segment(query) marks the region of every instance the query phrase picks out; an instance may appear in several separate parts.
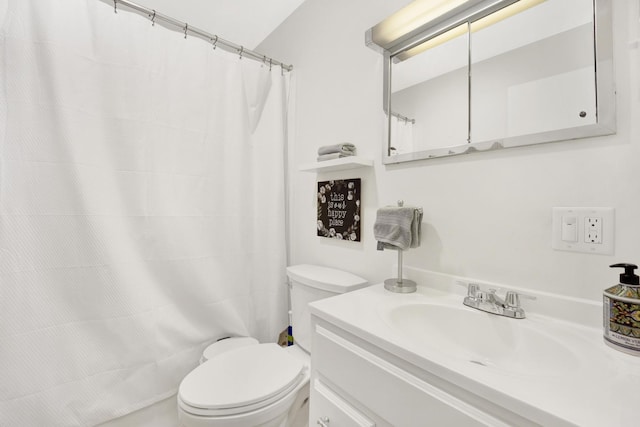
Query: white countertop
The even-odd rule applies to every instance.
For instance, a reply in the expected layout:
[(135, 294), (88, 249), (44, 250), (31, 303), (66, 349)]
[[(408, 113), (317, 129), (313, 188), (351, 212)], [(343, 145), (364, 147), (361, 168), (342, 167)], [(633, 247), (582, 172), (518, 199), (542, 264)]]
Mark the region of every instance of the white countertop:
[[(388, 292), (380, 284), (353, 292), (310, 303), (311, 313), (375, 345), (414, 365), (542, 425), (615, 426), (640, 425), (640, 412), (638, 408), (640, 377), (640, 358), (617, 351), (604, 344), (601, 329), (529, 312), (526, 319), (516, 320), (484, 313), (495, 321), (514, 322), (526, 322), (518, 325), (532, 328), (556, 340), (562, 340), (566, 357), (539, 359), (540, 366), (530, 372), (508, 370), (472, 363), (466, 358), (441, 351), (437, 342), (430, 342), (429, 337), (416, 337), (409, 331), (400, 331), (390, 323), (385, 313), (399, 305), (428, 303), (482, 312), (463, 306), (461, 295), (418, 285), (418, 292), (411, 294), (399, 294)], [(593, 306), (584, 311), (585, 316), (593, 316)], [(595, 320), (585, 318), (583, 323), (593, 325)], [(447, 328), (447, 318), (442, 320), (442, 328)]]

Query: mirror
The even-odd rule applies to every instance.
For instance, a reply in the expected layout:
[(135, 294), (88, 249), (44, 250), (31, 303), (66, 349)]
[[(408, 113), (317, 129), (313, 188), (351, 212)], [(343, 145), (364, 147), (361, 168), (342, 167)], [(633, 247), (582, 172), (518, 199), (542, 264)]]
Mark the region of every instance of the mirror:
[(467, 142), (469, 117), (468, 98), (468, 56), (469, 48), (468, 25), (463, 24), (443, 35), (442, 39), (435, 38), (417, 47), (426, 50), (425, 44), (430, 43), (432, 47), (427, 52), (410, 56), (405, 60), (394, 64), (391, 75), (390, 130), (390, 156), (409, 155), (413, 153), (440, 148), (449, 144), (458, 144)]
[(392, 47), (385, 47), (385, 110), (388, 120), (388, 140), (384, 149), (383, 162), (387, 164), (401, 162), (615, 133), (611, 30), (610, 23), (610, 0), (545, 0), (495, 1), (467, 1), (466, 9), (459, 8), (442, 19), (428, 22)]

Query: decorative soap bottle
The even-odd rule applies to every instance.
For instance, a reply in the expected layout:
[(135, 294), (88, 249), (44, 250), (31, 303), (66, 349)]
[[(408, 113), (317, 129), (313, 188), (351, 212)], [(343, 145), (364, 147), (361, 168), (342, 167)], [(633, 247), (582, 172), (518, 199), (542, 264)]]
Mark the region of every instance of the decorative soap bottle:
[(611, 268), (624, 268), (624, 273), (620, 275), (620, 283), (605, 290), (603, 295), (604, 335), (605, 343), (613, 348), (632, 355), (640, 356), (640, 279), (634, 272), (637, 266), (633, 264), (621, 263), (612, 265)]

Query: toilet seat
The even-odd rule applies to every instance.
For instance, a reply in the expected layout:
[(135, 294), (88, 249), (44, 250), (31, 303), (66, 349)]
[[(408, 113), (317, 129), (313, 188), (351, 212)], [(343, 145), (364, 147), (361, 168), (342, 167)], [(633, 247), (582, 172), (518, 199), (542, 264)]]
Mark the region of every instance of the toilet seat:
[[(203, 363), (186, 376), (180, 385), (179, 392), (179, 405), (184, 411), (195, 415), (209, 417), (234, 415), (258, 410), (276, 402), (297, 388), (305, 376), (306, 365), (277, 344), (270, 343), (250, 345), (237, 348), (216, 356), (215, 363)], [(225, 386), (216, 387), (217, 383)]]

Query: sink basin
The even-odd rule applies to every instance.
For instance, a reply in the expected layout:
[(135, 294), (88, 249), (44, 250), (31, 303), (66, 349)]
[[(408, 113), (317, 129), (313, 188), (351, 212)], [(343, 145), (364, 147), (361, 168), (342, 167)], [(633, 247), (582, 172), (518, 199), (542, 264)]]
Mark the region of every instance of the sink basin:
[(580, 364), (580, 360), (567, 344), (560, 340), (561, 336), (555, 330), (550, 334), (548, 328), (527, 319), (512, 319), (487, 313), (463, 306), (460, 301), (460, 306), (418, 303), (382, 308), (379, 312), (385, 321), (397, 335), (414, 341), (416, 345), (423, 346), (448, 358), (453, 358), (487, 368), (511, 374), (530, 375), (558, 375), (577, 369)]

